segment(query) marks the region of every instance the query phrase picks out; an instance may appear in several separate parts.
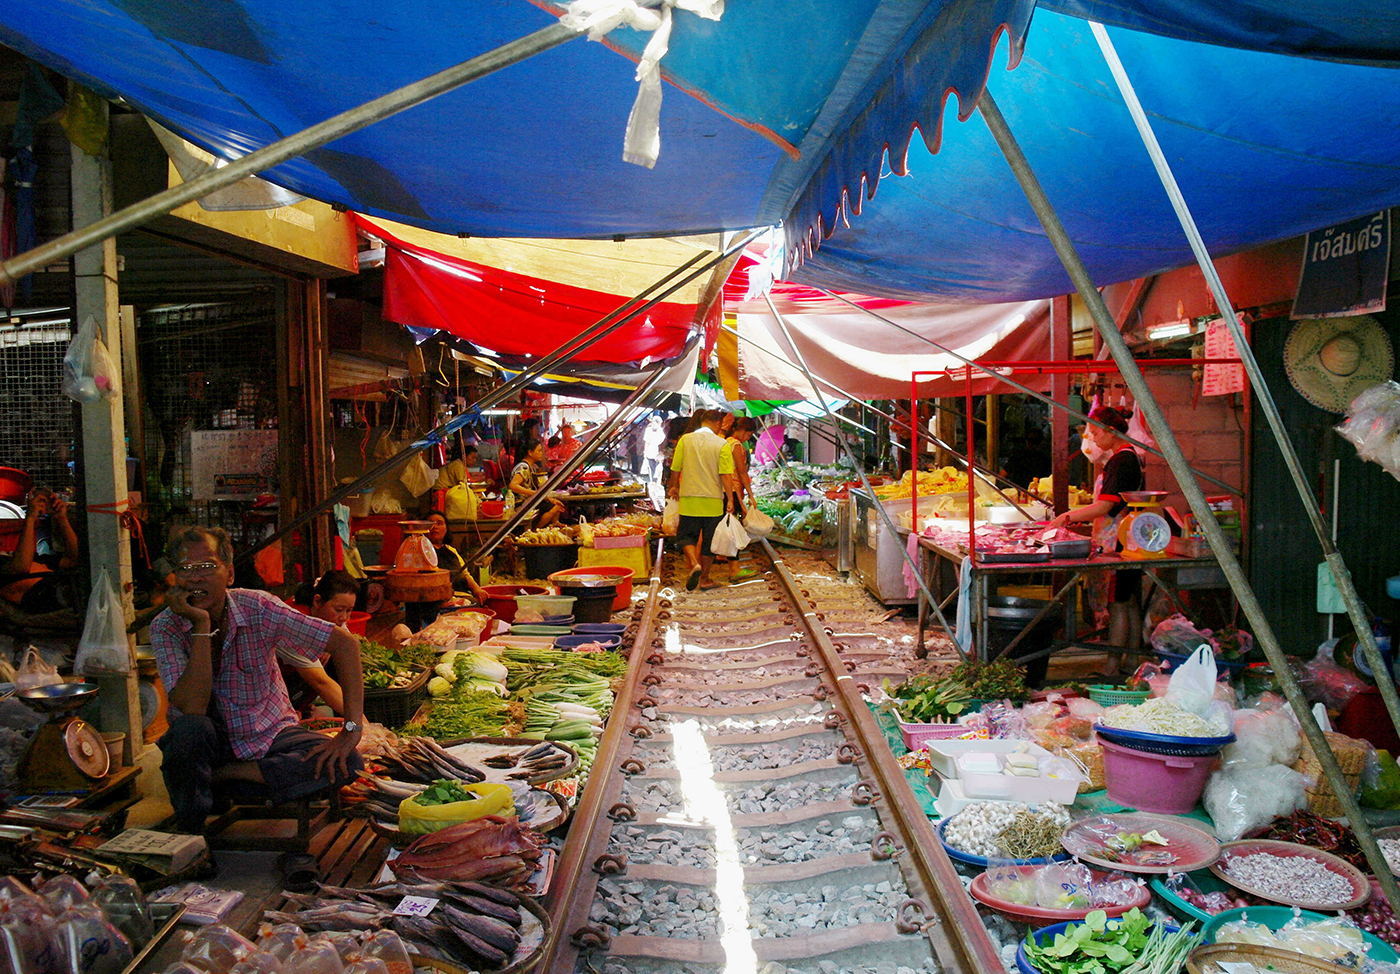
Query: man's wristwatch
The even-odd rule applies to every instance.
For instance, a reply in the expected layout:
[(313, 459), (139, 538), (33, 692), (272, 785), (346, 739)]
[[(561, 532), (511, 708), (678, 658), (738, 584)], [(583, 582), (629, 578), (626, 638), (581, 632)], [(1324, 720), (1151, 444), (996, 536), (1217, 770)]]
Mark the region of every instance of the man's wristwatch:
[(361, 729), (361, 727), (359, 723), (353, 720), (344, 720), (342, 727), (343, 731), (347, 733), (353, 733)]

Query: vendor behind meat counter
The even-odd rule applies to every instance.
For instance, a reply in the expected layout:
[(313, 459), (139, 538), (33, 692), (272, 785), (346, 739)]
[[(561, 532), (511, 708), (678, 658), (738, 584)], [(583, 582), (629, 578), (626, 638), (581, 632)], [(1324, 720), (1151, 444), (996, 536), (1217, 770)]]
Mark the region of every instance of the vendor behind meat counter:
[[(1114, 407), (1097, 407), (1088, 417), (1108, 427), (1087, 426), (1082, 435), (1081, 451), (1090, 462), (1102, 469), (1095, 484), (1093, 503), (1060, 515), (1051, 523), (1057, 527), (1072, 523), (1093, 521), (1092, 537), (1106, 552), (1117, 551), (1117, 530), (1128, 505), (1121, 497), (1123, 492), (1145, 490), (1145, 478), (1141, 463), (1133, 447), (1123, 437), (1128, 431), (1128, 416)], [(1108, 638), (1110, 645), (1135, 650), (1141, 647), (1142, 631), (1141, 610), (1138, 599), (1142, 576), (1141, 570), (1109, 571)]]
[[(201, 833), (213, 803), (213, 783), (233, 780), (265, 784), (273, 801), (287, 801), (350, 782), (363, 765), (355, 749), (363, 730), (363, 684), (359, 642), (346, 628), (304, 615), (266, 592), (234, 588), (231, 541), (223, 530), (194, 527), (173, 533), (167, 549), (177, 583), (168, 592), (168, 610), (158, 615), (151, 625), (152, 646), (170, 706), (170, 728), (157, 743), (163, 754), (162, 771), (179, 830)], [(316, 656), (328, 650), (343, 694), (343, 730), (333, 738), (300, 727), (278, 668), (276, 646), (294, 642)]]

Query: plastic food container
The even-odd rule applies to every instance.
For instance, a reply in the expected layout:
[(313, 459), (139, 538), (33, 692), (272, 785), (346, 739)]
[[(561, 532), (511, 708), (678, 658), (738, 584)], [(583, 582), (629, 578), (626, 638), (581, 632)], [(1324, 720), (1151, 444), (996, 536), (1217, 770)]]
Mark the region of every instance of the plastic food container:
[(1104, 771), (1107, 795), (1114, 802), (1140, 811), (1177, 815), (1189, 813), (1198, 802), (1211, 772), (1217, 761), (1217, 755), (1191, 756), (1172, 756), (1141, 751), (1100, 739), (1104, 754)]
[(598, 634), (571, 634), (557, 637), (554, 641), (554, 648), (571, 651), (581, 645), (592, 643), (596, 643), (608, 649), (615, 648), (621, 644), (621, 636)]
[[(946, 779), (954, 779), (958, 777), (957, 759), (960, 755), (973, 752), (990, 753), (1014, 753), (1022, 742), (1018, 740), (981, 739), (954, 739), (952, 740), (933, 740), (925, 742), (924, 746), (929, 750), (931, 767)], [(1032, 753), (1049, 755), (1048, 751), (1035, 745)], [(961, 725), (929, 725), (934, 727), (953, 726), (965, 730)]]
[[(1285, 906), (1252, 906), (1245, 908), (1227, 910), (1208, 918), (1201, 929), (1205, 943), (1215, 943), (1218, 931), (1223, 924), (1243, 919), (1250, 923), (1262, 924), (1274, 931), (1279, 930), (1294, 917), (1294, 908)], [(1369, 948), (1367, 955), (1370, 959), (1394, 964), (1399, 956), (1392, 946), (1369, 932), (1360, 931)], [(1335, 915), (1303, 910), (1300, 914), (1304, 920), (1311, 922), (1336, 919)]]
[(625, 632), (627, 627), (623, 624), (617, 623), (575, 623), (572, 628), (574, 634), (591, 634), (603, 636), (616, 636), (621, 637)]
[(515, 600), (518, 612), (529, 609), (540, 613), (541, 617), (569, 615), (573, 613), (575, 601), (575, 597), (571, 595), (531, 594), (516, 596)]
[[(1074, 803), (1079, 784), (1086, 779), (1083, 772), (1070, 761), (1052, 755), (1040, 748), (1035, 748), (1041, 771), (1040, 776), (1026, 777), (995, 772), (990, 773), (971, 770), (974, 752), (964, 753), (957, 758), (959, 778), (964, 794), (969, 798), (1017, 801), (1033, 804), (1049, 801), (1067, 805)], [(996, 754), (995, 758), (998, 767), (1004, 762), (1005, 754)]]

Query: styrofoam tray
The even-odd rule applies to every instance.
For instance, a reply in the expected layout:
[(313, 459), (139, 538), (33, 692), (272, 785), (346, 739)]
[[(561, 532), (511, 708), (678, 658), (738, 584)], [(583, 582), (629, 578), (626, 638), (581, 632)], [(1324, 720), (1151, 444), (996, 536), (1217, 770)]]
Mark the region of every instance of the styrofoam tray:
[[(959, 774), (956, 762), (959, 755), (972, 752), (1013, 753), (1023, 744), (1030, 743), (1018, 740), (988, 739), (952, 739), (927, 741), (924, 746), (929, 750), (931, 767), (945, 778), (957, 778)], [(1049, 756), (1049, 752), (1037, 745), (1029, 744), (1030, 753)]]
[(1019, 801), (1031, 804), (1050, 801), (1066, 805), (1074, 803), (1079, 784), (1086, 779), (1083, 771), (1072, 762), (1036, 748), (1042, 774), (1037, 777), (1025, 777), (1000, 773), (979, 773), (968, 770), (965, 763), (970, 755), (959, 756), (959, 778), (964, 794), (969, 798)]

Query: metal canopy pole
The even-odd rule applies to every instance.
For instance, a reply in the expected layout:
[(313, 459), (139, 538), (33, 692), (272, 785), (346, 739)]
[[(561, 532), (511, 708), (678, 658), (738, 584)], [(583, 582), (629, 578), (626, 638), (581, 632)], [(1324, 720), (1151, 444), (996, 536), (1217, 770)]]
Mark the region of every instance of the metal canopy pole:
[[(936, 342), (844, 297), (843, 295), (820, 288), (814, 288), (822, 293), (841, 301), (887, 325), (905, 333), (958, 360), (966, 367), (980, 371), (989, 377), (1062, 411), (1080, 421), (1111, 432), (1133, 446), (1165, 460), (1167, 455), (1156, 447), (1139, 441), (1071, 408), (1066, 404), (1056, 402), (1049, 396), (1025, 385), (991, 367), (965, 357), (954, 350)], [(1192, 475), (1218, 486), (1235, 495), (1242, 495), (1239, 488), (1188, 466)]]
[(1384, 663), (1349, 571), (1325, 522), (1259, 365), (1169, 164), (1104, 26), (1091, 21), (1090, 25), (1200, 267), (1229, 330), (1259, 406), (1265, 416), (1345, 604), (1362, 649), (1374, 675), (1393, 725), (1400, 727), (1400, 703), (1389, 668)]
[[(795, 342), (785, 320), (775, 307), (769, 294), (765, 293), (764, 298), (783, 333), (803, 374), (811, 385), (838, 437), (842, 450), (850, 457), (864, 488), (873, 500), (880, 517), (892, 538), (898, 539), (898, 532), (893, 521), (884, 505), (874, 491), (859, 460), (851, 449), (840, 424), (831, 419), (833, 413)], [(938, 601), (929, 590), (917, 564), (905, 545), (900, 545), (900, 552), (922, 596), (928, 600), (945, 632), (950, 635), (953, 646), (959, 657), (966, 662), (969, 658), (957, 641), (956, 630), (949, 625)], [(911, 470), (911, 476), (917, 479), (918, 471), (916, 463)], [(918, 532), (915, 524), (912, 536), (918, 537)]]
[(1322, 766), (1325, 776), (1357, 834), (1358, 843), (1390, 903), (1400, 905), (1400, 889), (1360, 812), (1353, 793), (1302, 692), (1260, 603), (1196, 480), (1190, 476), (1190, 467), (1150, 388), (1052, 206), (988, 90), (984, 89), (977, 106), (1076, 288), (1090, 310), (1099, 336), (1109, 349), (1170, 466), (1275, 673), (1307, 739)]
[(111, 215), (0, 263), (0, 285), (5, 285), (79, 251), (166, 214), (180, 206), (308, 152), (452, 90), (578, 37), (579, 32), (556, 23), (344, 112), (123, 209)]

